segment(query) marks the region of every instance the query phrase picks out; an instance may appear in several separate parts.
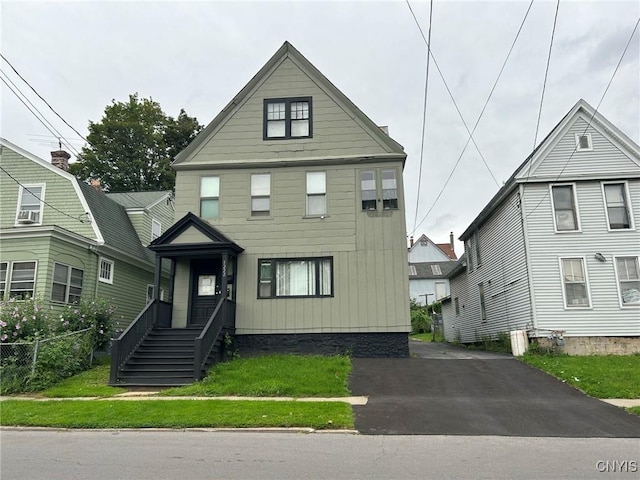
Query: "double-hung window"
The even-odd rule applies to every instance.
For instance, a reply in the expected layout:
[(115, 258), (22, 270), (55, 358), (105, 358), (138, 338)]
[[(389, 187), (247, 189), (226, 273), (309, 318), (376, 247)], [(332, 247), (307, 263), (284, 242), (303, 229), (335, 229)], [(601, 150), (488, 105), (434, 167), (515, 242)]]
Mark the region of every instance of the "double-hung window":
[(207, 177), (201, 177), (200, 186), (200, 217), (206, 220), (215, 219), (219, 217), (219, 205), (220, 183), (220, 176), (209, 176)]
[(558, 232), (579, 231), (579, 225), (576, 204), (574, 184), (551, 185), (555, 229)]
[(264, 139), (282, 139), (305, 138), (312, 137), (312, 102), (311, 97), (302, 97), (298, 98), (274, 99), (264, 99), (264, 126), (263, 135)]
[(328, 297), (333, 295), (333, 257), (321, 257), (318, 258), (259, 259), (258, 264), (258, 298), (291, 297)]
[(565, 305), (568, 308), (584, 308), (590, 306), (590, 301), (588, 291), (586, 272), (583, 258), (561, 258), (561, 267)]
[(100, 258), (99, 265), (99, 276), (98, 278), (100, 282), (111, 284), (113, 283), (114, 273), (114, 261), (103, 258)]
[(630, 256), (628, 257), (616, 257), (615, 262), (621, 302), (622, 306), (640, 306), (640, 268), (638, 256)]
[(251, 174), (251, 216), (270, 216), (270, 173), (264, 174)]
[(29, 261), (25, 262), (12, 262), (9, 287), (9, 297), (23, 300), (34, 296), (34, 290), (36, 271), (36, 261)]
[(4, 299), (6, 289), (8, 269), (8, 262), (0, 262), (0, 300)]
[(55, 263), (54, 268), (52, 291), (51, 300), (64, 303), (75, 303), (79, 301), (82, 293), (83, 271), (63, 264)]
[(480, 282), (479, 287), (480, 308), (481, 312), (481, 321), (486, 323), (487, 319), (485, 297), (484, 284)]
[(43, 184), (20, 185), (18, 211), (17, 209), (16, 223), (17, 225), (40, 224), (42, 223), (42, 213), (45, 185)]
[(327, 213), (326, 200), (326, 172), (306, 172), (306, 216), (313, 216), (324, 215)]
[(632, 216), (630, 210), (630, 206), (626, 183), (624, 182), (618, 182), (614, 183), (603, 183), (603, 190), (604, 200), (606, 207), (606, 215), (608, 223), (609, 230), (628, 229), (632, 229)]
[(151, 238), (152, 241), (161, 236), (161, 222), (155, 219), (152, 219)]
[(379, 210), (379, 199), (381, 199), (381, 203), (380, 207), (384, 210), (389, 210), (398, 209), (398, 193), (397, 170), (393, 169), (373, 169), (369, 170), (361, 170), (360, 175), (361, 204), (363, 211)]

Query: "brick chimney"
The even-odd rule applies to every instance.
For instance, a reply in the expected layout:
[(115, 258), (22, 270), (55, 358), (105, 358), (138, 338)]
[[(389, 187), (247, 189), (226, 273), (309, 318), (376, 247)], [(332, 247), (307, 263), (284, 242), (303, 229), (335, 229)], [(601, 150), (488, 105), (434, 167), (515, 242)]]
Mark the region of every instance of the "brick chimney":
[(452, 252), (455, 254), (454, 240), (454, 236), (453, 232), (450, 232), (450, 244)]
[(414, 243), (414, 237), (412, 236), (410, 236), (410, 248), (413, 247)]
[(51, 151), (51, 164), (59, 168), (64, 171), (68, 171), (68, 161), (70, 157), (69, 153), (63, 150), (56, 151)]
[(91, 186), (98, 191), (102, 192), (102, 190), (101, 183), (99, 179), (92, 179), (90, 183)]

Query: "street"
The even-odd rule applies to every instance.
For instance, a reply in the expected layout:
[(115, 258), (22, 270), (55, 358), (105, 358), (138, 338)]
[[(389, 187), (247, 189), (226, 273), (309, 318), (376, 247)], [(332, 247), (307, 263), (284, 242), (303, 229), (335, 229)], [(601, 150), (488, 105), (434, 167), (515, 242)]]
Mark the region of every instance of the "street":
[(162, 479), (198, 480), (210, 478), (271, 479), (429, 479), (557, 479), (638, 478), (640, 465), (640, 439), (473, 436), (372, 436), (325, 433), (306, 434), (238, 431), (220, 432), (201, 430), (177, 431), (142, 430), (112, 431), (17, 429), (8, 428), (0, 431), (2, 480), (49, 479), (73, 480)]

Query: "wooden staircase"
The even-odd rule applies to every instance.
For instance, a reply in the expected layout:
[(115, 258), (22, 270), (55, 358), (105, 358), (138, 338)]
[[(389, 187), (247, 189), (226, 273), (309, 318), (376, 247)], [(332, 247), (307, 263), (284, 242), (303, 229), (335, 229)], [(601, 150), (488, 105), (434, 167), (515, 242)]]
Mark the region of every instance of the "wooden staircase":
[[(118, 385), (127, 386), (179, 386), (194, 383), (194, 340), (202, 331), (202, 326), (197, 327), (177, 328), (153, 328), (127, 362), (118, 375)], [(221, 345), (216, 345), (212, 353), (219, 352)]]

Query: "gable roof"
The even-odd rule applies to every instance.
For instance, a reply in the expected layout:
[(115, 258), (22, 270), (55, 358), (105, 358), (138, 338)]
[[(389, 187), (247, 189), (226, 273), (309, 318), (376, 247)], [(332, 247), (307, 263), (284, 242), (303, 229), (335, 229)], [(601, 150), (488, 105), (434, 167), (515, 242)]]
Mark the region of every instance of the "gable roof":
[[(427, 262), (409, 263), (409, 265), (415, 267), (416, 275), (409, 275), (409, 280), (418, 279), (446, 279), (451, 271), (457, 266), (457, 262), (449, 261), (443, 261), (439, 262)], [(441, 273), (435, 273), (433, 267), (439, 267)]]
[(449, 243), (445, 243), (437, 244), (424, 234), (422, 234), (418, 239), (414, 241), (413, 245), (408, 248), (409, 252), (412, 252), (416, 246), (422, 243), (426, 242), (434, 246), (440, 250), (445, 256), (453, 260), (457, 259), (455, 252)]
[(106, 192), (107, 197), (123, 206), (125, 209), (149, 209), (166, 198), (172, 195), (172, 191), (144, 191), (140, 192)]
[[(148, 248), (166, 256), (172, 256), (206, 254), (210, 254), (212, 251), (233, 253), (238, 254), (245, 250), (227, 237), (220, 231), (191, 212), (189, 212), (175, 223), (162, 235), (152, 241)], [(192, 228), (194, 228), (210, 240), (210, 242), (172, 244), (172, 241), (176, 239), (183, 233)]]
[(296, 49), (286, 40), (279, 49), (226, 106), (222, 110), (196, 137), (187, 147), (176, 156), (173, 165), (178, 165), (186, 161), (198, 151), (200, 147), (212, 137), (220, 125), (224, 124), (233, 114), (251, 95), (255, 90), (284, 59), (289, 58), (311, 76), (316, 83), (332, 98), (342, 104), (353, 114), (353, 118), (360, 122), (367, 130), (380, 144), (385, 146), (388, 152), (406, 157), (403, 147), (388, 135), (367, 116)]
[(148, 249), (143, 246), (123, 206), (109, 198), (106, 194), (83, 182), (78, 182), (84, 196), (93, 214), (93, 218), (98, 227), (103, 234), (105, 244), (116, 249), (148, 262), (154, 262), (154, 256)]
[(522, 177), (522, 173), (530, 171), (530, 167), (546, 155), (549, 150), (566, 131), (578, 116), (585, 116), (590, 119), (590, 125), (597, 125), (605, 131), (633, 156), (638, 164), (638, 176), (640, 176), (640, 147), (632, 140), (583, 99), (580, 99), (519, 166), (462, 234), (458, 239), (462, 241), (470, 237), (472, 233), (486, 221), (494, 211), (520, 183), (527, 183), (533, 180), (526, 176)]

